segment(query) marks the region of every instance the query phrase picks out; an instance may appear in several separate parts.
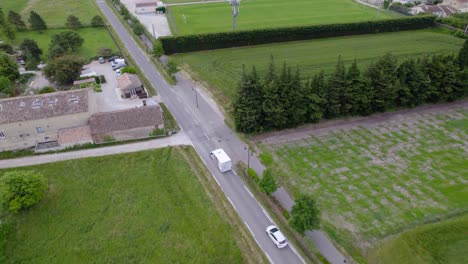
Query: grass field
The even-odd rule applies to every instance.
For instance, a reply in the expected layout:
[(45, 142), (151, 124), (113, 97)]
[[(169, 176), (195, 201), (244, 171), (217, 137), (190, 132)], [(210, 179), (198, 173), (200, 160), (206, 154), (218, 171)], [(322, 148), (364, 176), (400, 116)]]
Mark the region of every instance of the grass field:
[(239, 231), (235, 232), (226, 217), (218, 211), (195, 174), (193, 164), (201, 162), (192, 148), (166, 148), (151, 151), (77, 160), (41, 165), (27, 168), (46, 175), (49, 179), (49, 190), (45, 199), (27, 212), (18, 215), (14, 218), (13, 231), (8, 240), (5, 250), (6, 263), (199, 263), (242, 263), (246, 261), (237, 244), (246, 243), (238, 238)]
[[(25, 8), (30, 0), (2, 0), (0, 4), (0, 9), (1, 7), (3, 11), (6, 17), (7, 17), (9, 11), (11, 10), (16, 12), (19, 13)], [(23, 18), (26, 24), (27, 19), (25, 19)]]
[(389, 236), (434, 220), (468, 212), (468, 157), (466, 150), (468, 135), (468, 109), (436, 114), (422, 114), (403, 117), (388, 122), (343, 130), (332, 130), (323, 135), (316, 134), (307, 139), (280, 145), (263, 145), (264, 155), (274, 160), (267, 165), (294, 194), (303, 193), (310, 193), (316, 198), (322, 211), (323, 228), (359, 260), (379, 241)]
[[(393, 12), (382, 12), (377, 10), (357, 3), (352, 0), (292, 0), (288, 1), (280, 0), (245, 0), (241, 2), (240, 11), (238, 18), (238, 30), (242, 30), (275, 27), (281, 27), (320, 24), (342, 23), (383, 19), (401, 16)], [(170, 7), (175, 23), (176, 32), (180, 35), (215, 32), (231, 31), (233, 22), (231, 11), (231, 6), (227, 3), (215, 3), (179, 6)]]
[[(92, 17), (98, 14), (98, 11), (96, 7), (93, 3), (94, 0), (53, 0), (55, 1), (47, 0), (30, 0), (21, 13), (26, 22), (29, 16), (29, 12), (33, 10), (42, 16), (49, 28), (65, 27), (67, 17), (72, 14), (78, 17), (83, 24), (89, 25)], [(16, 2), (16, 0), (3, 0), (7, 2)]]
[[(96, 56), (100, 48), (105, 47), (110, 48), (114, 51), (118, 51), (117, 46), (108, 32), (106, 28), (83, 28), (75, 31), (85, 40), (82, 46), (75, 54), (87, 58), (91, 58)], [(34, 31), (27, 31), (17, 32), (17, 37), (15, 42), (18, 46), (25, 38), (33, 39), (38, 42), (39, 47), (43, 50), (44, 53), (42, 57), (45, 61), (47, 59), (49, 46), (51, 39), (52, 35), (57, 34), (61, 32), (66, 31), (66, 29), (52, 29), (50, 30), (46, 30), (41, 33)]]
[(349, 66), (355, 58), (361, 67), (369, 64), (372, 60), (389, 52), (403, 59), (418, 56), (425, 54), (457, 52), (462, 46), (463, 40), (435, 30), (420, 30), (414, 31), (343, 37), (263, 45), (256, 46), (208, 51), (175, 55), (173, 56), (179, 65), (187, 65), (198, 79), (206, 81), (210, 86), (215, 88), (213, 93), (218, 95), (222, 102), (227, 103), (235, 97), (236, 87), (242, 72), (242, 63), (249, 68), (254, 64), (261, 73), (265, 71), (270, 60), (270, 55), (273, 55), (278, 65), (286, 62), (292, 66), (298, 66), (301, 70), (304, 77), (308, 77), (322, 70), (329, 71), (334, 69), (338, 57), (340, 54)]
[(406, 264), (420, 264), (432, 263), (457, 264), (466, 262), (468, 258), (468, 237), (467, 233), (468, 227), (468, 215), (457, 218), (416, 228), (397, 237), (384, 242), (379, 248), (370, 253), (370, 263), (381, 264), (389, 264), (393, 263)]

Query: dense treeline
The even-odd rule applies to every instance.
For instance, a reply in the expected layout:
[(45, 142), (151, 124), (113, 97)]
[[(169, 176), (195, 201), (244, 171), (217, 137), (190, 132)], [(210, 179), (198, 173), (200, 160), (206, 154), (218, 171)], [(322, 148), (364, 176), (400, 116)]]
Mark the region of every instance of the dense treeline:
[(180, 53), (215, 49), (253, 45), (291, 41), (342, 36), (377, 33), (419, 29), (431, 27), (435, 21), (435, 16), (416, 16), (394, 19), (347, 23), (290, 27), (261, 29), (230, 32), (213, 33), (170, 37), (162, 37), (160, 38), (165, 54)]
[(406, 60), (399, 64), (396, 58), (390, 54), (384, 56), (378, 59), (370, 65), (362, 73), (356, 60), (347, 68), (339, 56), (335, 70), (328, 76), (322, 71), (309, 80), (303, 81), (299, 69), (293, 69), (284, 63), (279, 71), (272, 60), (265, 76), (260, 77), (254, 66), (249, 74), (244, 70), (239, 85), (237, 98), (234, 103), (233, 113), (237, 130), (246, 133), (256, 133), (268, 130), (288, 128), (311, 122), (317, 122), (324, 118), (327, 119), (345, 116), (367, 115), (403, 107), (412, 107), (425, 103), (432, 103), (456, 100), (468, 95), (468, 81), (466, 68), (467, 54), (465, 41), (465, 51), (461, 51), (459, 57), (448, 55), (435, 55), (417, 59)]

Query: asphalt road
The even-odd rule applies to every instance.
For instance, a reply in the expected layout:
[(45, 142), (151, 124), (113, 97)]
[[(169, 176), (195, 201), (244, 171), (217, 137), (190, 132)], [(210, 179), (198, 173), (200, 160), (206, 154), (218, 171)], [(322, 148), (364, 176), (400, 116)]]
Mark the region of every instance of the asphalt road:
[[(282, 249), (276, 248), (265, 232), (266, 227), (272, 223), (271, 219), (266, 212), (248, 190), (239, 177), (232, 172), (221, 173), (209, 157), (209, 152), (222, 147), (235, 163), (241, 160), (245, 162), (248, 152), (244, 149), (245, 145), (224, 123), (224, 118), (209, 99), (203, 96), (198, 95), (198, 109), (196, 102), (195, 91), (189, 82), (182, 82), (175, 86), (168, 85), (146, 55), (132, 38), (107, 4), (102, 0), (97, 3), (142, 71), (157, 90), (162, 100), (168, 107), (202, 159), (220, 187), (239, 215), (271, 263), (303, 263), (304, 261), (291, 245)], [(258, 160), (253, 155), (250, 161), (253, 166), (261, 166)]]

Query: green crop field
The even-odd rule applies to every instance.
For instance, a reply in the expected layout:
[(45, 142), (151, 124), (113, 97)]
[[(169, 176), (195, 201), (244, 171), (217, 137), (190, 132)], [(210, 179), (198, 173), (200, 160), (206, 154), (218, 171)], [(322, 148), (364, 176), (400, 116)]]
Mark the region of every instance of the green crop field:
[[(363, 260), (374, 245), (390, 236), (426, 223), (468, 212), (468, 157), (466, 150), (468, 135), (468, 109), (461, 109), (442, 112), (406, 115), (382, 123), (344, 129), (335, 129), (321, 134), (313, 133), (308, 139), (276, 145), (261, 145), (263, 159), (282, 183), (295, 194), (302, 193), (312, 194), (318, 202), (324, 229), (351, 253), (357, 260)], [(381, 254), (393, 248), (394, 244), (387, 247)], [(456, 251), (461, 253), (461, 245), (457, 245)], [(432, 252), (417, 252), (430, 256)], [(408, 246), (419, 241), (415, 238)], [(456, 256), (450, 257), (454, 259), (463, 259)], [(388, 263), (402, 263), (396, 260)], [(447, 263), (442, 260), (435, 263)], [(401, 239), (411, 239), (407, 236)]]
[(457, 264), (466, 262), (468, 258), (468, 237), (467, 233), (468, 227), (468, 214), (464, 216), (434, 224), (422, 226), (384, 242), (378, 249), (374, 250), (370, 253), (370, 263), (381, 264), (390, 264), (394, 263), (405, 264), (419, 264), (432, 263)]
[(334, 69), (338, 57), (340, 54), (349, 66), (355, 58), (361, 67), (369, 64), (372, 60), (389, 52), (403, 59), (427, 54), (440, 53), (457, 53), (463, 44), (463, 40), (436, 30), (420, 30), (412, 31), (332, 38), (254, 46), (174, 55), (176, 62), (193, 72), (197, 79), (206, 81), (212, 88), (214, 94), (224, 103), (229, 104), (236, 94), (236, 86), (241, 77), (243, 63), (249, 68), (254, 64), (260, 73), (265, 72), (272, 54), (279, 67), (281, 63), (286, 62), (293, 67), (298, 66), (301, 70), (303, 77), (309, 77), (321, 70), (329, 71)]
[[(239, 248), (245, 243), (239, 235), (229, 223), (228, 217), (221, 214), (213, 199), (208, 196), (195, 171), (197, 166), (203, 167), (193, 148), (167, 148), (142, 152), (68, 161), (23, 168), (41, 173), (49, 178), (49, 188), (46, 198), (28, 211), (14, 216), (11, 233), (7, 239), (3, 263), (200, 263), (244, 263), (250, 256), (244, 256)], [(0, 174), (6, 170), (0, 170)]]
[[(85, 40), (81, 48), (73, 54), (87, 58), (92, 58), (96, 56), (100, 48), (105, 47), (109, 48), (116, 52), (118, 51), (117, 46), (108, 32), (106, 28), (83, 28), (75, 31)], [(42, 57), (45, 61), (47, 58), (47, 54), (52, 35), (57, 34), (64, 31), (68, 31), (65, 29), (51, 29), (44, 31), (41, 33), (34, 31), (27, 31), (17, 32), (17, 37), (15, 42), (18, 46), (25, 38), (33, 39), (38, 42), (38, 44), (44, 53)]]
[[(238, 18), (238, 30), (242, 30), (273, 27), (282, 27), (320, 24), (343, 23), (384, 19), (402, 16), (393, 12), (383, 12), (357, 3), (352, 0), (292, 0), (288, 1), (280, 0), (246, 0), (241, 1), (240, 12)], [(172, 27), (176, 34), (182, 35), (200, 33), (231, 31), (233, 22), (231, 11), (231, 7), (227, 2), (216, 3), (174, 6), (170, 8), (172, 17), (169, 20), (175, 23)]]

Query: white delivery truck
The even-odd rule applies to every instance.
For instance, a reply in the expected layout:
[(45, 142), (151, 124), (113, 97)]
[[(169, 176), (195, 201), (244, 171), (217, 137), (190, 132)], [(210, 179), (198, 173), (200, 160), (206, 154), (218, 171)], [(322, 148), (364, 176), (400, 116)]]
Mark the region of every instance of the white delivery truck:
[(228, 155), (225, 153), (223, 149), (217, 149), (210, 152), (210, 158), (216, 162), (218, 167), (221, 172), (225, 172), (231, 170), (232, 168), (232, 162)]

